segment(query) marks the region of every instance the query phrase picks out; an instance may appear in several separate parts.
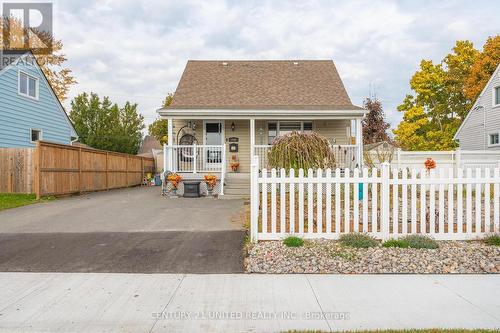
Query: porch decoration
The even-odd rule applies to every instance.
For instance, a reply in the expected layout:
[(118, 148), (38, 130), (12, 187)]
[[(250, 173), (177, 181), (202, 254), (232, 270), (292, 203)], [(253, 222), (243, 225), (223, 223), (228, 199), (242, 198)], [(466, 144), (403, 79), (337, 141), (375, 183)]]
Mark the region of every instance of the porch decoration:
[(236, 155), (232, 155), (231, 160), (230, 166), (232, 171), (235, 172), (237, 172), (240, 165), (239, 161), (238, 160), (238, 156)]
[(177, 193), (178, 186), (182, 179), (182, 176), (176, 173), (171, 173), (167, 176), (167, 180), (171, 183), (172, 187), (172, 193), (174, 196), (178, 194)]
[(269, 160), (269, 165), (274, 168), (281, 168), (298, 170), (301, 168), (305, 170), (321, 168), (325, 169), (334, 167), (335, 163), (335, 156), (328, 139), (317, 133), (301, 133), (295, 131), (280, 137), (276, 138), (268, 156)]
[(425, 162), (424, 163), (425, 167), (427, 171), (427, 173), (430, 173), (430, 170), (436, 168), (436, 162), (431, 158), (427, 158)]
[(204, 176), (205, 181), (207, 185), (208, 195), (209, 196), (213, 196), (213, 191), (216, 185), (217, 181), (217, 176), (212, 174), (209, 174)]

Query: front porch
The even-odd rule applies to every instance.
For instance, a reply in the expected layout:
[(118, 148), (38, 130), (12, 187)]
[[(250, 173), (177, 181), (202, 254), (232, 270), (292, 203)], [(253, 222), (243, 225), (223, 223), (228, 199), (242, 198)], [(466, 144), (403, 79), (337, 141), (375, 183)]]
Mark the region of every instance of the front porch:
[[(240, 119), (242, 118), (216, 119), (207, 118), (201, 119), (168, 117), (168, 142), (164, 147), (163, 156), (164, 170), (170, 171), (182, 174), (185, 179), (196, 179), (203, 180), (203, 176), (207, 174), (217, 174), (221, 184), (227, 185), (227, 178), (250, 179), (249, 175), (252, 156), (259, 156), (259, 170), (273, 168), (268, 163), (268, 153), (271, 149), (274, 138), (283, 135), (292, 131), (317, 132), (325, 136), (331, 144), (335, 154), (336, 167), (342, 169), (360, 167), (362, 163), (362, 144), (361, 117), (334, 117), (311, 119), (286, 118), (275, 116), (275, 117)], [(218, 193), (224, 195), (224, 186), (220, 186)], [(248, 188), (244, 193), (250, 193)]]

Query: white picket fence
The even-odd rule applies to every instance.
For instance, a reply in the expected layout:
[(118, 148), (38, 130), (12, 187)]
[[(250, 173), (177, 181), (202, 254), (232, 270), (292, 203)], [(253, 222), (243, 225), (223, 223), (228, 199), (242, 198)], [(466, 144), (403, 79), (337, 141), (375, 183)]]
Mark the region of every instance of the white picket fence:
[[(467, 150), (445, 151), (404, 151), (400, 149), (392, 151), (365, 151), (365, 161), (370, 160), (374, 167), (380, 167), (381, 163), (385, 161), (390, 163), (392, 168), (405, 169), (422, 168), (427, 158), (432, 158), (436, 163), (438, 170), (445, 170), (446, 176), (450, 170), (454, 171), (449, 175), (454, 175), (459, 168), (466, 169), (471, 168), (475, 171), (477, 167), (484, 171), (487, 167), (491, 170), (500, 166), (500, 150), (466, 151)], [(382, 157), (382, 161), (378, 160)]]
[(488, 170), (457, 169), (455, 177), (452, 170), (431, 171), (412, 169), (391, 169), (389, 164), (383, 164), (381, 169), (328, 170), (287, 170), (259, 170), (258, 155), (252, 160), (251, 189), (251, 237), (253, 241), (262, 240), (277, 240), (294, 234), (309, 239), (316, 238), (337, 239), (340, 234), (352, 232), (364, 232), (380, 239), (396, 238), (409, 234), (425, 234), (440, 240), (459, 240), (474, 239), (499, 230), (500, 169)]

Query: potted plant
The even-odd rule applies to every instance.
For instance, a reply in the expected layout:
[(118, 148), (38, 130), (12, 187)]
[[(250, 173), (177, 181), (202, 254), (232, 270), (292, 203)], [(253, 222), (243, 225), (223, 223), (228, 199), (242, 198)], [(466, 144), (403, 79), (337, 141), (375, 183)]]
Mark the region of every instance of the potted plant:
[(167, 180), (171, 183), (172, 187), (172, 197), (177, 197), (177, 190), (181, 180), (182, 180), (182, 176), (176, 173), (171, 173), (167, 176)]
[(217, 182), (217, 178), (215, 175), (209, 174), (204, 176), (205, 181), (207, 185), (207, 188), (208, 196), (212, 197), (213, 195), (213, 191), (215, 187)]

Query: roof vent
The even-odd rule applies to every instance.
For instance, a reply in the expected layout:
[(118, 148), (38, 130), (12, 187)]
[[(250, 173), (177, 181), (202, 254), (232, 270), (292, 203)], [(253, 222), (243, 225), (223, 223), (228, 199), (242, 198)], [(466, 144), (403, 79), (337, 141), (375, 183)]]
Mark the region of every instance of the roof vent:
[(293, 64), (294, 66), (298, 66), (299, 64), (299, 62), (298, 61), (294, 61)]
[(228, 62), (222, 62), (222, 66), (227, 67), (228, 66)]

